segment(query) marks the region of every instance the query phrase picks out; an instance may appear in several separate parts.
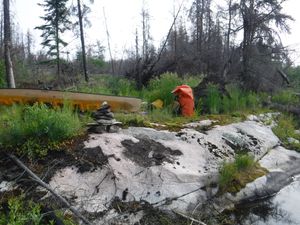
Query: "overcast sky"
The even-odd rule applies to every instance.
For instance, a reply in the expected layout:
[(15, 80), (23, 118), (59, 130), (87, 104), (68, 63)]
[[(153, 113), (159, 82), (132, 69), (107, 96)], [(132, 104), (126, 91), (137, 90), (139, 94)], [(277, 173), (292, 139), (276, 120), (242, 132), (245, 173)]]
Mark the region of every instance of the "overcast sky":
[[(107, 40), (104, 20), (103, 17), (103, 9), (104, 7), (110, 34), (112, 50), (115, 57), (121, 57), (121, 53), (126, 49), (133, 47), (136, 27), (141, 27), (141, 21), (140, 14), (143, 1), (145, 1), (149, 9), (151, 18), (150, 23), (152, 35), (156, 46), (164, 39), (172, 22), (173, 10), (174, 1), (177, 9), (182, 0), (96, 0), (91, 6), (92, 12), (89, 17), (93, 27), (86, 29), (86, 43), (94, 43), (98, 39), (106, 48), (107, 44)], [(40, 44), (41, 40), (39, 36), (41, 32), (33, 28), (39, 25), (43, 25), (43, 21), (39, 17), (43, 15), (43, 8), (37, 5), (37, 3), (42, 3), (42, 0), (14, 0), (12, 3), (12, 9), (15, 20), (19, 25), (21, 29), (25, 34), (28, 29), (34, 34), (35, 42), (35, 49), (41, 49)], [(290, 23), (291, 30), (291, 34), (281, 34), (284, 45), (296, 50), (293, 54), (293, 59), (300, 65), (300, 15), (299, 11), (300, 7), (300, 0), (288, 0), (284, 5), (284, 12), (294, 17), (295, 21)], [(73, 55), (79, 45), (79, 40), (75, 38), (70, 34), (64, 34), (70, 43), (69, 50)], [(185, 0), (184, 5), (188, 9), (191, 4), (191, 0)], [(182, 17), (187, 17), (183, 12)], [(73, 0), (75, 4), (78, 1)]]

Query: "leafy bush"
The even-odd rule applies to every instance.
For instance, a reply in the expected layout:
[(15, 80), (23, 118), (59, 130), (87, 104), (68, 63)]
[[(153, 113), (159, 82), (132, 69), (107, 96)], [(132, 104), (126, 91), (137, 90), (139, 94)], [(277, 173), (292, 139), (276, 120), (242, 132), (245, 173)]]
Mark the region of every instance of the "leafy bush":
[(26, 155), (30, 158), (33, 158), (37, 156), (44, 156), (47, 154), (48, 150), (57, 149), (58, 143), (78, 135), (82, 129), (82, 124), (77, 114), (74, 113), (70, 107), (66, 106), (62, 108), (51, 109), (42, 104), (36, 104), (32, 106), (13, 106), (4, 110), (0, 117), (0, 146), (4, 148), (18, 149), (19, 152)]
[(200, 78), (192, 77), (182, 78), (177, 75), (177, 74), (170, 73), (166, 73), (161, 75), (161, 76), (150, 80), (148, 87), (144, 88), (142, 92), (142, 96), (140, 97), (144, 97), (148, 102), (152, 102), (156, 100), (156, 99), (160, 99), (164, 102), (164, 106), (169, 106), (173, 103), (174, 97), (172, 93), (171, 93), (176, 87), (177, 86), (184, 84), (188, 85), (192, 87), (196, 86), (200, 81)]
[(281, 115), (278, 120), (277, 122), (277, 126), (272, 129), (273, 131), (283, 143), (287, 148), (294, 150), (300, 151), (300, 144), (298, 143), (289, 141), (289, 138), (293, 138), (300, 141), (300, 134), (296, 134), (295, 129), (296, 131), (296, 126), (297, 122), (292, 116), (288, 115)]

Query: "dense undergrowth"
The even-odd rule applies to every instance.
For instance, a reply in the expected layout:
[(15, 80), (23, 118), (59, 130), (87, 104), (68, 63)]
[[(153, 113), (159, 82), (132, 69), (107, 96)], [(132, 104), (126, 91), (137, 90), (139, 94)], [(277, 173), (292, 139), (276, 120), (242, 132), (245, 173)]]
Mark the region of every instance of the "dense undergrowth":
[(70, 107), (66, 106), (62, 108), (56, 108), (54, 109), (42, 104), (36, 104), (32, 106), (13, 105), (14, 106), (1, 109), (0, 120), (0, 147), (9, 151), (17, 151), (19, 154), (24, 155), (31, 159), (38, 157), (46, 156), (49, 151), (58, 150), (60, 143), (73, 137), (80, 134), (83, 129), (83, 124), (80, 120), (78, 115)]

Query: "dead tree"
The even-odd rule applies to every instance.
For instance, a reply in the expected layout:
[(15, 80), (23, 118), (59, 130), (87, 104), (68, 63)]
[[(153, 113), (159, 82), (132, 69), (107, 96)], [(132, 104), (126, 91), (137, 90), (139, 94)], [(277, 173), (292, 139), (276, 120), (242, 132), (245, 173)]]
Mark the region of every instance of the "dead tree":
[(4, 55), (5, 61), (6, 75), (7, 83), (9, 88), (16, 88), (14, 76), (13, 67), (11, 56), (11, 31), (10, 12), (10, 0), (3, 0), (4, 21)]
[(80, 31), (80, 35), (82, 51), (82, 59), (83, 71), (86, 83), (87, 82), (89, 81), (88, 73), (87, 75), (87, 69), (86, 56), (85, 43), (83, 27), (83, 17), (82, 13), (81, 4), (80, 0), (77, 0), (78, 14), (79, 23)]

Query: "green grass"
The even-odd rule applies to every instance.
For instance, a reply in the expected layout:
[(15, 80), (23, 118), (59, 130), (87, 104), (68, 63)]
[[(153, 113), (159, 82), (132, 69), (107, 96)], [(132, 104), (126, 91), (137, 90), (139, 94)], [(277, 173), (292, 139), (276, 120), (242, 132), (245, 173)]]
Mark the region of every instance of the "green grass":
[(282, 114), (279, 118), (277, 122), (277, 126), (272, 129), (275, 134), (282, 142), (285, 147), (292, 150), (300, 151), (300, 144), (298, 143), (290, 143), (288, 140), (288, 138), (292, 138), (296, 139), (300, 141), (300, 136), (298, 133), (297, 135), (295, 131), (297, 128), (297, 121), (294, 117), (290, 115)]
[(266, 174), (267, 170), (259, 166), (259, 164), (254, 161), (254, 157), (249, 155), (245, 154), (243, 155), (236, 155), (234, 162), (224, 162), (220, 169), (219, 174), (219, 193), (223, 193), (228, 192), (233, 193), (237, 192), (246, 186), (247, 183), (251, 182), (257, 178)]
[[(192, 117), (183, 117), (174, 115), (170, 107), (168, 107), (161, 110), (158, 109), (150, 110), (146, 113), (142, 114), (134, 113), (124, 114), (126, 113), (116, 113), (115, 116), (118, 121), (122, 122), (123, 126), (126, 127), (132, 126), (143, 127), (154, 127), (160, 129), (166, 129), (176, 131), (174, 130), (179, 130), (184, 127), (182, 126), (185, 124), (194, 121), (199, 120), (199, 118), (196, 114)], [(153, 125), (153, 123), (157, 124), (157, 126)]]
[(16, 150), (17, 148), (18, 153), (23, 154), (32, 159), (36, 157), (41, 157), (46, 156), (49, 150), (54, 150), (58, 148), (59, 143), (71, 138), (81, 133), (83, 129), (83, 125), (78, 116), (70, 107), (66, 106), (60, 108), (52, 109), (42, 104), (36, 104), (32, 106), (17, 106), (15, 105), (11, 107), (3, 108), (0, 117), (0, 146), (4, 149)]

